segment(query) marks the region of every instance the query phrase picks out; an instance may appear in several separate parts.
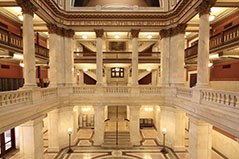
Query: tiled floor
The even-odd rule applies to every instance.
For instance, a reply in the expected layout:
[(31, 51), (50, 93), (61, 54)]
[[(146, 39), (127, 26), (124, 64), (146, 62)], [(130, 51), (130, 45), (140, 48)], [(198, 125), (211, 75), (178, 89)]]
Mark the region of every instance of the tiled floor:
[[(60, 153), (51, 153), (47, 152), (48, 140), (47, 133), (44, 134), (44, 159), (189, 159), (188, 150), (184, 152), (173, 152), (168, 149), (168, 153), (166, 155), (160, 152), (161, 148), (162, 148), (159, 144), (156, 139), (157, 133), (154, 129), (151, 128), (141, 129), (141, 133), (143, 140), (142, 145), (138, 147), (134, 147), (129, 149), (122, 149), (120, 150), (97, 147), (92, 146), (92, 142), (93, 130), (91, 129), (81, 129), (77, 134), (78, 140), (75, 146), (73, 146), (74, 153), (67, 154), (67, 149)], [(224, 159), (219, 155), (213, 151), (212, 152), (212, 159)], [(7, 159), (20, 159), (19, 152), (13, 156)], [(185, 137), (186, 145), (187, 150), (188, 148), (188, 134), (186, 131), (186, 139)]]

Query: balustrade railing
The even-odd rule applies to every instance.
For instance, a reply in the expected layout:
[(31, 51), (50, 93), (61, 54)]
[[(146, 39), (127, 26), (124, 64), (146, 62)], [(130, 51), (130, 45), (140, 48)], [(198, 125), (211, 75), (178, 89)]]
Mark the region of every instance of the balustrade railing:
[(142, 94), (158, 94), (162, 93), (162, 91), (161, 87), (151, 86), (142, 86), (144, 87), (139, 87), (139, 93)]
[(31, 91), (27, 91), (28, 90), (24, 91), (13, 91), (1, 92), (0, 95), (0, 107), (3, 106), (8, 106), (18, 104), (24, 104), (31, 103), (32, 99), (32, 95)]
[(96, 92), (96, 87), (92, 86), (93, 87), (89, 86), (81, 86), (79, 87), (74, 87), (73, 89), (73, 93), (76, 94), (95, 94)]
[(104, 87), (104, 93), (106, 94), (110, 94), (108, 95), (113, 94), (123, 94), (123, 95), (131, 93), (131, 87), (117, 87), (111, 86), (113, 87)]
[[(210, 50), (214, 49), (218, 47), (220, 47), (227, 44), (235, 42), (239, 40), (239, 24), (232, 27), (222, 32), (210, 37)], [(185, 58), (193, 57), (197, 55), (198, 51), (198, 43), (195, 43), (194, 45), (186, 49), (185, 50)]]
[(201, 102), (204, 103), (210, 103), (217, 104), (228, 107), (235, 108), (239, 109), (239, 93), (233, 92), (229, 92), (217, 90), (207, 90), (203, 89), (202, 91), (201, 89)]
[[(1, 28), (0, 29), (0, 43), (13, 47), (18, 49), (23, 50), (23, 40), (22, 36), (20, 36), (11, 32), (8, 31)], [(35, 51), (36, 55), (38, 55), (48, 58), (49, 56), (49, 49), (46, 48), (37, 44), (35, 44)]]

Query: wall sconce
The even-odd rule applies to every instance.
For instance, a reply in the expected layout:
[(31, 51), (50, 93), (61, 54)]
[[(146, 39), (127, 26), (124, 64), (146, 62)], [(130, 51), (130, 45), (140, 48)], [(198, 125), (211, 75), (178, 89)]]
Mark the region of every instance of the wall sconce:
[(151, 107), (145, 107), (144, 110), (147, 111), (153, 111), (153, 108)]
[(86, 108), (82, 108), (82, 111), (85, 112), (90, 111), (92, 109), (88, 107)]

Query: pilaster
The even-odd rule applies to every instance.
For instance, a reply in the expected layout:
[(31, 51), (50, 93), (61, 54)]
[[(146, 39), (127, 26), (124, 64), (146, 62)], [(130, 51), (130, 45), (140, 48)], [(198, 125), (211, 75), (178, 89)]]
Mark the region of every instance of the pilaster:
[(132, 42), (132, 80), (131, 85), (138, 85), (138, 38), (140, 30), (141, 29), (133, 29), (131, 30)]
[(141, 138), (140, 131), (139, 115), (140, 107), (142, 106), (129, 106), (130, 112), (130, 142), (134, 145), (140, 145)]
[(101, 146), (103, 144), (104, 140), (104, 119), (105, 115), (104, 117), (105, 106), (101, 105), (96, 105), (98, 106), (94, 106), (95, 119), (94, 130), (94, 138), (93, 136), (94, 145)]
[(102, 43), (102, 39), (104, 34), (104, 30), (102, 29), (95, 29), (96, 39), (96, 63), (97, 67), (96, 71), (97, 81), (97, 85), (103, 85), (103, 58)]

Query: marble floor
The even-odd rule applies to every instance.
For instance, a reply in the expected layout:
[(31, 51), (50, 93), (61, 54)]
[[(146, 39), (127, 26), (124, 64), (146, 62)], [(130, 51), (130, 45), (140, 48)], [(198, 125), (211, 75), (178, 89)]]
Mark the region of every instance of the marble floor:
[[(44, 159), (189, 159), (188, 150), (188, 133), (186, 132), (186, 136), (185, 141), (186, 145), (186, 151), (180, 152), (175, 152), (168, 148), (168, 154), (164, 154), (159, 151), (163, 148), (159, 144), (156, 139), (157, 133), (154, 128), (146, 128), (141, 130), (142, 140), (141, 145), (136, 147), (125, 149), (117, 149), (97, 147), (93, 146), (92, 143), (93, 129), (80, 129), (77, 135), (78, 139), (73, 148), (74, 152), (69, 154), (67, 152), (67, 148), (59, 153), (55, 152), (50, 152), (52, 153), (47, 152), (48, 144), (48, 140), (47, 133), (44, 134)], [(216, 152), (212, 150), (212, 159), (225, 159)], [(19, 159), (20, 157), (19, 153), (17, 150), (12, 156), (5, 158), (8, 159)]]

